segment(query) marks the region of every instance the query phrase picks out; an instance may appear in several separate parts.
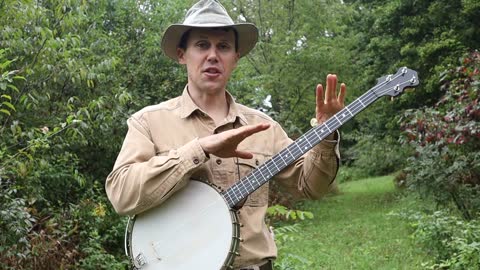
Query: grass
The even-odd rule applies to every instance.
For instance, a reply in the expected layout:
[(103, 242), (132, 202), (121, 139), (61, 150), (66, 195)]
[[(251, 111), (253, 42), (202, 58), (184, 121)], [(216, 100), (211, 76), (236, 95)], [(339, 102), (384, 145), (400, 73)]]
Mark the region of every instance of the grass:
[(340, 185), (341, 194), (325, 198), (320, 201), (313, 201), (305, 202), (301, 208), (314, 214), (314, 219), (300, 222), (301, 232), (295, 240), (285, 243), (279, 254), (280, 258), (294, 254), (310, 261), (312, 265), (311, 269), (422, 269), (421, 262), (428, 261), (426, 256), (413, 242), (409, 237), (408, 227), (405, 221), (396, 216), (388, 215), (393, 211), (398, 211), (417, 207), (422, 202), (400, 199), (396, 195), (392, 177), (380, 177), (345, 183)]

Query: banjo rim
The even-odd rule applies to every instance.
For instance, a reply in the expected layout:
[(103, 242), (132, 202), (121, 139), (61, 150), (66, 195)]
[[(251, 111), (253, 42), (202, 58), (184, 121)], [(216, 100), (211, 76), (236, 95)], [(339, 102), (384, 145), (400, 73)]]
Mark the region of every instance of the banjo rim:
[[(238, 210), (237, 210), (231, 208), (229, 209), (232, 226), (232, 235), (231, 240), (230, 247), (222, 267), (221, 270), (225, 269), (226, 270), (231, 269), (236, 256), (239, 256), (238, 250), (240, 243), (242, 240), (240, 236), (240, 230), (241, 224), (239, 221)], [(137, 215), (129, 216), (129, 217), (125, 231), (125, 253), (134, 269), (141, 269), (142, 267), (141, 258), (135, 258), (133, 255), (132, 244), (133, 228), (134, 228)], [(220, 188), (212, 183), (204, 181), (193, 179), (189, 180), (199, 182), (205, 184), (209, 186), (219, 194), (222, 198), (227, 206), (229, 206), (225, 199), (221, 194)], [(161, 204), (155, 207), (161, 207)]]

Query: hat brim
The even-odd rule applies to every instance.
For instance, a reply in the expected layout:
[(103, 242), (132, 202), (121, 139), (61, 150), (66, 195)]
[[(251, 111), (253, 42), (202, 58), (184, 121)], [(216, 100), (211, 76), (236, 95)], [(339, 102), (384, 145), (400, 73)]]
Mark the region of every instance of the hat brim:
[(172, 59), (178, 61), (177, 52), (177, 48), (179, 44), (181, 38), (184, 33), (190, 29), (195, 28), (225, 28), (229, 27), (233, 28), (237, 31), (238, 35), (238, 52), (241, 58), (242, 57), (250, 52), (254, 47), (258, 40), (258, 30), (256, 26), (252, 24), (248, 23), (243, 23), (239, 24), (228, 25), (220, 24), (210, 24), (194, 25), (174, 24), (169, 26), (165, 32), (162, 38), (161, 47), (165, 54)]

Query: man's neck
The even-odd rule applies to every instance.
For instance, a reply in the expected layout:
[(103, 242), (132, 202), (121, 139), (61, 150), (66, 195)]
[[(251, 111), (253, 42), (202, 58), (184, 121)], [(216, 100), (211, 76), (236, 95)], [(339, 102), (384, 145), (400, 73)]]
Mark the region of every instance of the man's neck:
[(209, 92), (207, 91), (200, 91), (193, 89), (195, 88), (188, 87), (188, 92), (195, 104), (212, 118), (217, 126), (226, 118), (228, 114), (229, 106), (226, 96), (226, 90)]

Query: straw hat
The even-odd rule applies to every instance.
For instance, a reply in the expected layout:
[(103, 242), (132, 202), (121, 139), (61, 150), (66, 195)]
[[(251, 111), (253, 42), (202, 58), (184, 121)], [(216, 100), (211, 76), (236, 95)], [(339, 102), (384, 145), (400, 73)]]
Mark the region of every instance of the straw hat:
[(201, 0), (195, 4), (187, 11), (186, 16), (182, 24), (173, 24), (168, 27), (163, 36), (161, 45), (162, 49), (166, 55), (174, 60), (177, 60), (177, 54), (176, 50), (183, 34), (188, 30), (192, 28), (205, 28), (232, 27), (238, 32), (238, 52), (241, 57), (247, 54), (255, 45), (258, 39), (258, 30), (256, 26), (250, 23), (241, 23), (235, 24), (223, 6), (218, 2), (214, 0)]

